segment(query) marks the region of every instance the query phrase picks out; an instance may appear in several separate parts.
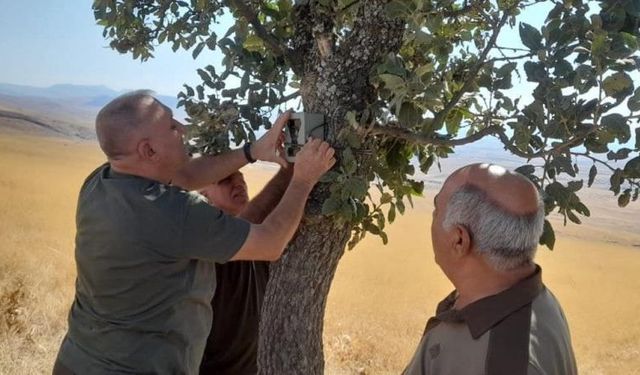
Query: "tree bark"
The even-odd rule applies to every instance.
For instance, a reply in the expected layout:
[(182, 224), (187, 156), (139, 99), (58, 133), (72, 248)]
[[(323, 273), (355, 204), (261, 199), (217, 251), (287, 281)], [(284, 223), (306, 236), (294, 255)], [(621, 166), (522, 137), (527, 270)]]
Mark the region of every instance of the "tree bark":
[[(272, 264), (261, 316), (258, 361), (259, 373), (266, 375), (298, 374), (319, 375), (324, 373), (324, 359), (322, 345), (323, 321), (327, 297), (337, 266), (351, 233), (351, 226), (338, 223), (334, 218), (321, 216), (321, 204), (328, 195), (328, 185), (318, 184), (307, 203), (305, 215), (297, 233), (280, 260)], [(305, 111), (323, 113), (325, 117), (327, 140), (336, 148), (339, 162), (339, 150), (344, 146), (336, 143), (336, 136), (346, 124), (345, 117), (348, 111), (362, 112), (376, 98), (368, 81), (371, 68), (390, 52), (397, 52), (401, 44), (404, 28), (401, 22), (388, 18), (385, 7), (389, 0), (369, 0), (359, 8), (359, 14), (349, 34), (338, 45), (333, 37), (333, 19), (315, 8), (315, 2), (302, 1), (295, 7), (296, 33), (291, 47), (299, 61), (295, 72), (302, 78), (300, 91)], [(367, 156), (360, 156), (358, 173), (364, 175), (371, 164)]]
[(258, 361), (261, 374), (323, 374), (324, 368), (322, 341), (323, 321), (326, 299), (336, 268), (350, 234), (350, 228), (338, 228), (331, 219), (323, 218), (319, 223), (302, 223), (297, 235), (282, 258), (270, 268), (270, 282), (266, 292), (260, 327), (260, 346)]

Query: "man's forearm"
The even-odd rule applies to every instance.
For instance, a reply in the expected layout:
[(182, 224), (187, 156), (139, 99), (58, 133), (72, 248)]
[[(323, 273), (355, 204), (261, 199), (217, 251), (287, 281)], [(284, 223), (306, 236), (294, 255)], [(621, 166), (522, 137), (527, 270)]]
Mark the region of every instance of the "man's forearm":
[(263, 221), (262, 226), (274, 236), (276, 245), (275, 248), (279, 250), (278, 257), (281, 255), (284, 249), (293, 236), (298, 227), (304, 211), (308, 197), (314, 185), (293, 180), (289, 185), (282, 198), (278, 204), (268, 216)]
[(187, 190), (196, 190), (225, 178), (248, 163), (242, 149), (236, 149), (217, 156), (211, 156), (207, 155), (191, 159), (178, 173), (172, 181), (172, 184)]
[(291, 165), (287, 168), (281, 168), (277, 173), (253, 199), (249, 202), (247, 206), (238, 216), (252, 223), (260, 224), (266, 217), (276, 206), (282, 197), (288, 186), (293, 172), (293, 165)]
[(308, 196), (314, 184), (309, 183), (293, 180), (289, 185), (282, 198), (275, 208), (264, 220), (261, 224), (252, 224), (251, 229), (245, 243), (232, 260), (265, 260), (270, 261), (277, 260), (281, 255), (286, 245), (291, 239), (297, 228), (302, 217)]

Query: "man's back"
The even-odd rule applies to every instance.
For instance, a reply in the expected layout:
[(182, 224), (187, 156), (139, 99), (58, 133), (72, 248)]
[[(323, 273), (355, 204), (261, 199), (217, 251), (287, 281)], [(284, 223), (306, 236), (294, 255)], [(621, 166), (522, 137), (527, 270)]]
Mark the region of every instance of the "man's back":
[[(197, 197), (176, 188), (135, 176), (117, 174), (106, 164), (88, 178), (80, 193), (77, 216), (76, 259), (78, 270), (76, 297), (69, 316), (69, 331), (59, 352), (59, 361), (76, 373), (196, 373), (210, 326), (211, 310), (209, 303), (215, 283), (214, 261), (227, 261), (242, 244), (249, 229), (248, 223), (222, 214)], [(210, 223), (209, 227), (193, 226), (195, 221)]]

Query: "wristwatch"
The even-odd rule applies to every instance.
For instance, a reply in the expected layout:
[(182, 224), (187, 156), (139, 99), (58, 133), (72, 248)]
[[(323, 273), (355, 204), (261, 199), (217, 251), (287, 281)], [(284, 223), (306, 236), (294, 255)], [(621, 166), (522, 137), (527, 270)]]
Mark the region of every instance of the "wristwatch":
[(253, 158), (250, 151), (251, 144), (252, 143), (248, 141), (244, 144), (243, 149), (243, 150), (245, 157), (249, 163), (255, 163), (257, 160)]

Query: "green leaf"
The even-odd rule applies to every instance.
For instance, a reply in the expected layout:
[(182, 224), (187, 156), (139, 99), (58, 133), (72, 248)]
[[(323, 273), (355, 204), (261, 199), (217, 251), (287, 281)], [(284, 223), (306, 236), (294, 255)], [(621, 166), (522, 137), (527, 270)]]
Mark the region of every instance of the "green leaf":
[(496, 71), (496, 76), (500, 78), (507, 76), (510, 76), (513, 71), (517, 66), (517, 63), (513, 62), (502, 65), (500, 68), (499, 67)]
[(526, 23), (520, 23), (519, 30), (520, 38), (523, 44), (527, 47), (534, 52), (542, 48), (542, 36), (538, 30), (530, 25)]
[(319, 181), (323, 183), (327, 183), (335, 181), (340, 175), (340, 174), (334, 171), (329, 171), (323, 175), (319, 180)]
[(363, 228), (367, 231), (375, 235), (379, 235), (381, 232), (380, 228), (374, 224), (370, 222), (364, 222), (363, 224)]
[(618, 31), (622, 28), (625, 23), (626, 14), (625, 9), (620, 6), (610, 6), (606, 10), (601, 10), (600, 15), (602, 19), (603, 23), (603, 28), (608, 31)]
[(607, 159), (610, 160), (622, 160), (626, 159), (631, 151), (630, 149), (626, 148), (622, 148), (618, 150), (614, 152), (615, 151), (609, 151), (609, 153), (607, 153)]
[(624, 32), (619, 33), (619, 34), (622, 38), (629, 49), (634, 51), (639, 48), (638, 47), (638, 42), (637, 37), (632, 34)]
[(322, 211), (321, 211), (323, 215), (329, 215), (334, 213), (338, 211), (342, 204), (340, 200), (334, 197), (329, 197), (328, 199), (324, 201), (322, 207)]
[(575, 192), (576, 192), (582, 188), (583, 186), (583, 180), (578, 180), (580, 181), (570, 181), (567, 183), (567, 187), (570, 191)]
[(568, 210), (567, 209), (566, 214), (570, 221), (577, 224), (581, 224), (581, 221), (572, 211)]
[(640, 87), (638, 87), (635, 91), (633, 96), (628, 99), (627, 105), (630, 111), (634, 112), (636, 111), (640, 111)]
[(630, 192), (626, 191), (618, 197), (618, 206), (622, 208), (627, 206), (629, 204), (631, 197)]
[(603, 82), (603, 88), (606, 95), (614, 98), (618, 100), (622, 100), (628, 96), (632, 94), (634, 87), (633, 82), (631, 78), (627, 73), (623, 72), (618, 72), (606, 78)]
[(251, 52), (261, 52), (264, 48), (263, 42), (261, 38), (254, 34), (249, 34), (243, 43), (243, 47), (247, 50)]
[(380, 203), (383, 204), (391, 203), (393, 199), (393, 197), (388, 193), (386, 192), (382, 194), (380, 198)]
[(555, 243), (555, 234), (552, 226), (549, 221), (545, 219), (543, 230), (543, 232), (539, 241), (540, 245), (545, 245), (551, 250), (553, 250)]
[(515, 171), (526, 176), (527, 175), (532, 175), (535, 171), (535, 167), (531, 165), (524, 165), (515, 169)]
[(597, 174), (597, 168), (594, 163), (594, 165), (591, 166), (589, 173), (588, 183), (588, 187), (591, 187), (594, 181)]
[[(411, 193), (412, 195), (421, 196), (424, 190), (424, 181), (420, 181), (410, 180), (411, 189)], [(408, 196), (409, 200), (412, 197)]]
[(396, 212), (395, 205), (393, 204), (391, 204), (387, 216), (389, 223), (393, 223), (395, 220), (396, 216)]
[(403, 78), (396, 75), (390, 74), (382, 74), (378, 76), (383, 82), (384, 82), (386, 87), (394, 92), (397, 88), (405, 86), (405, 82)]
[(199, 55), (203, 49), (206, 45), (206, 43), (204, 42), (200, 42), (193, 51), (192, 54), (193, 59), (196, 59)]
[(624, 168), (624, 175), (630, 178), (640, 178), (640, 156), (632, 159), (627, 162)]
[(389, 17), (396, 18), (404, 18), (409, 16), (415, 11), (408, 7), (407, 2), (399, 0), (395, 0), (386, 5), (386, 11)]
[(382, 230), (379, 234), (383, 242), (383, 245), (387, 245), (388, 243), (388, 238), (387, 234), (383, 231)]
[(368, 185), (366, 181), (361, 178), (353, 177), (348, 179), (345, 183), (345, 188), (348, 192), (350, 197), (353, 197), (358, 199), (362, 199), (367, 193), (368, 189)]
[(422, 119), (422, 114), (420, 110), (413, 104), (409, 102), (403, 102), (400, 111), (398, 118), (400, 123), (404, 127), (413, 127), (419, 123)]
[(614, 192), (614, 195), (618, 195), (620, 191), (620, 186), (623, 180), (623, 171), (619, 168), (614, 171), (614, 172), (610, 178), (610, 191)]
[(527, 61), (524, 65), (525, 72), (527, 76), (527, 80), (533, 82), (542, 82), (548, 79), (548, 75), (542, 63)]
[(356, 118), (356, 113), (353, 111), (348, 111), (345, 117), (347, 121), (352, 127), (357, 128), (359, 124)]
[(623, 144), (629, 141), (631, 135), (630, 132), (630, 128), (627, 122), (627, 119), (619, 114), (615, 113), (606, 116), (601, 119), (601, 125), (605, 128), (608, 133), (617, 138), (620, 143)]

